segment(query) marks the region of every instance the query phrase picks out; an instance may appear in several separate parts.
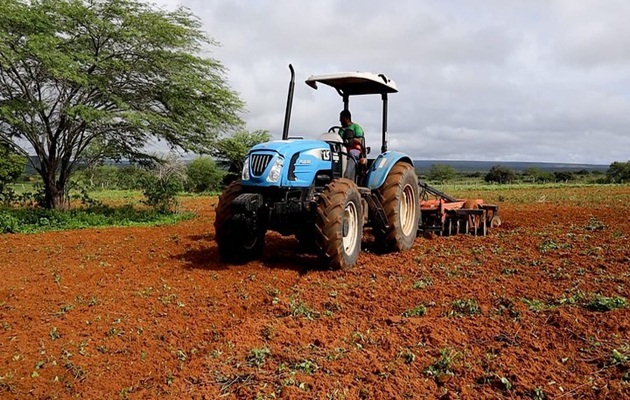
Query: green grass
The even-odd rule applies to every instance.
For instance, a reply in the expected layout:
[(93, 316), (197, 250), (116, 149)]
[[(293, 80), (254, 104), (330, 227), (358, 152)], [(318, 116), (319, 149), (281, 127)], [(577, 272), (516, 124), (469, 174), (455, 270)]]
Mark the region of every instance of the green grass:
[(20, 183), (8, 184), (7, 186), (18, 194), (21, 194), (29, 192), (34, 192), (38, 189), (36, 189), (34, 184), (30, 182), (24, 182)]
[(137, 209), (130, 205), (116, 206), (101, 206), (82, 209), (74, 209), (67, 211), (62, 211), (43, 209), (0, 209), (0, 233), (35, 233), (47, 231), (81, 229), (92, 227), (121, 226), (152, 226), (173, 224), (194, 217), (194, 213), (162, 213), (148, 209)]
[(95, 200), (105, 202), (109, 201), (124, 200), (136, 200), (140, 201), (144, 198), (142, 192), (138, 190), (129, 190), (117, 189), (115, 190), (109, 189), (107, 190), (99, 190), (89, 191), (88, 193), (91, 198)]

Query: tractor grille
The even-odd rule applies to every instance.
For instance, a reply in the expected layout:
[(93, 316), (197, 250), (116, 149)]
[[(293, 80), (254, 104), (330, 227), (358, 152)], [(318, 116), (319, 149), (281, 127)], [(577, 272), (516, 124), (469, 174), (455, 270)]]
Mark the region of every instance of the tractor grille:
[(250, 160), (250, 166), (252, 175), (257, 176), (261, 176), (265, 170), (267, 166), (273, 157), (272, 155), (262, 154), (252, 154)]

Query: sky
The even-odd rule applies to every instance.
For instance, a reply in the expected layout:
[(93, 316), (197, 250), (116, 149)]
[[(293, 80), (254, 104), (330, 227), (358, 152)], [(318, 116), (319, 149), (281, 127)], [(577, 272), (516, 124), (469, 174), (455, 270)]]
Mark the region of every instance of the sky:
[[(451, 1), (408, 0), (385, 1), (369, 0), (152, 0), (156, 6), (171, 10), (180, 5), (191, 10), (202, 22), (204, 31), (220, 45), (207, 47), (205, 55), (219, 60), (226, 68), (225, 79), (247, 105), (242, 117), (248, 130), (266, 129), (278, 140), (281, 135), (290, 76), (288, 64), (295, 66), (296, 80), (290, 135), (315, 138), (336, 124), (343, 105), (340, 96), (328, 86), (312, 89), (303, 82), (311, 75), (352, 71), (382, 73), (395, 82), (400, 92), (389, 96), (389, 149), (402, 151), (419, 160), (520, 161), (601, 164), (630, 160), (630, 2), (626, 0), (489, 0)], [(381, 96), (359, 96), (349, 100), (354, 122), (363, 126), (368, 145), (377, 153), (381, 143)]]

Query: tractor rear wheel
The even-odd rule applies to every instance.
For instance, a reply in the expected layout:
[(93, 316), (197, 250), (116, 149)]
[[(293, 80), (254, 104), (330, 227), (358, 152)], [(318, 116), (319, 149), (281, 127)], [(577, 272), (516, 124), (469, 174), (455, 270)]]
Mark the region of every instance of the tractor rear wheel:
[(382, 230), (375, 230), (375, 235), (379, 244), (389, 251), (403, 251), (411, 248), (416, 238), (420, 214), (419, 190), (416, 172), (412, 165), (402, 162), (398, 162), (393, 167), (382, 186), (378, 189), (385, 214), (389, 226)]
[(242, 192), (241, 181), (234, 181), (224, 189), (223, 193), (219, 197), (219, 201), (215, 211), (216, 215), (214, 224), (215, 230), (215, 239), (218, 245), (220, 257), (224, 262), (237, 263), (243, 263), (259, 257), (262, 253), (264, 246), (265, 229), (256, 224), (256, 219), (255, 215), (250, 215), (234, 214), (232, 211), (232, 203)]
[(345, 269), (355, 264), (361, 249), (361, 244), (363, 229), (363, 218), (361, 198), (357, 185), (349, 179), (340, 178), (327, 185), (319, 197), (316, 215), (315, 229), (318, 248), (327, 267), (335, 269)]

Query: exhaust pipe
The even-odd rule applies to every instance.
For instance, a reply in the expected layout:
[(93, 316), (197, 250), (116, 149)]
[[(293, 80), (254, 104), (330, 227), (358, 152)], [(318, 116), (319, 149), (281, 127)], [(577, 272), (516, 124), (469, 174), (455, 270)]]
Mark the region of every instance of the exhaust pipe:
[(289, 68), (291, 73), (291, 78), (290, 82), (286, 107), (285, 114), (283, 132), (282, 136), (282, 140), (287, 140), (289, 133), (289, 128), (292, 106), (293, 96), (294, 92), (295, 80), (295, 75), (294, 70), (291, 64), (289, 64)]

